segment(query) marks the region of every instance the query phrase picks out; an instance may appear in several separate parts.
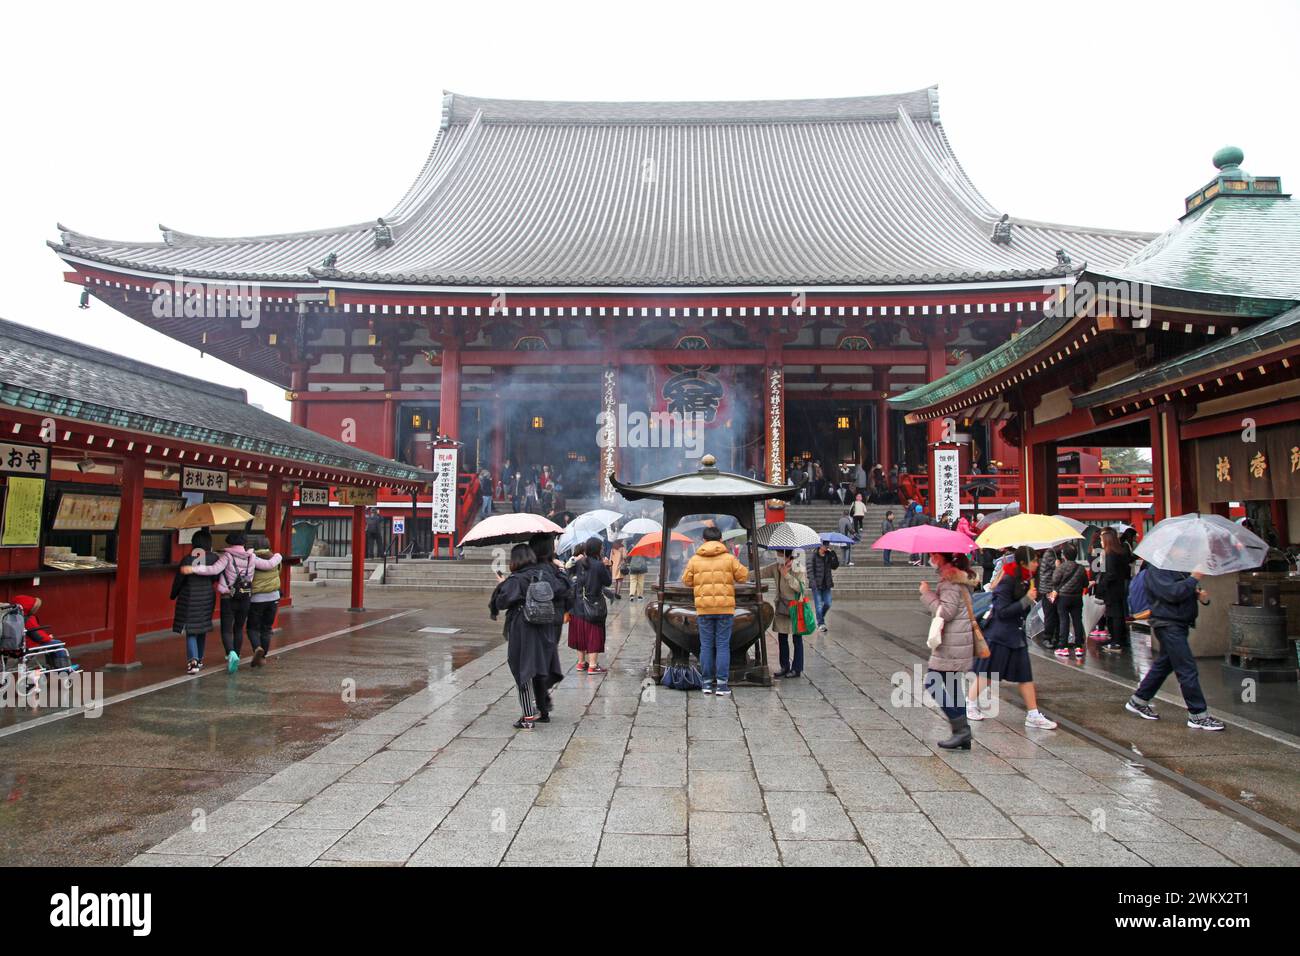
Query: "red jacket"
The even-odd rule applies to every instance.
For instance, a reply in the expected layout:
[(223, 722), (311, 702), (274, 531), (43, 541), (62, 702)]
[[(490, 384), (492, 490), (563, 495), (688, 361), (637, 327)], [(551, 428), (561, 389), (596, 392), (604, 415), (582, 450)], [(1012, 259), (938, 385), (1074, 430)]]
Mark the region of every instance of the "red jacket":
[(27, 643), (29, 647), (35, 647), (55, 639), (53, 635), (42, 627), (39, 621), (33, 612), (37, 599), (28, 595), (20, 595), (15, 597), (13, 602), (21, 608), (25, 616), (25, 626), (28, 630)]

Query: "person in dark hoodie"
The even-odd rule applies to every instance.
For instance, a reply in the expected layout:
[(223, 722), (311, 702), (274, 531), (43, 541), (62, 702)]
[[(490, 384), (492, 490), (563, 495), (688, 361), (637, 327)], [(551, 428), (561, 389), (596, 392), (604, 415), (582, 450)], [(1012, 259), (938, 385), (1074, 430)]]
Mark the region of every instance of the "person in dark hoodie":
[(1018, 685), (1026, 710), (1025, 727), (1050, 731), (1058, 726), (1038, 710), (1027, 639), (1024, 630), (1024, 618), (1037, 597), (1035, 575), (1040, 571), (1038, 555), (1031, 548), (1021, 547), (1016, 550), (1013, 560), (1005, 564), (994, 590), (989, 626), (983, 631), (992, 656), (975, 660), (976, 682), (968, 689), (967, 719), (979, 721), (986, 718), (978, 700), (992, 677)]
[(1148, 563), (1145, 575), (1145, 587), (1151, 610), (1150, 622), (1153, 635), (1160, 643), (1160, 651), (1135, 692), (1124, 705), (1127, 711), (1147, 720), (1156, 720), (1160, 718), (1151, 703), (1163, 682), (1171, 672), (1176, 675), (1188, 711), (1187, 726), (1194, 730), (1223, 731), (1223, 722), (1211, 716), (1199, 683), (1199, 671), (1189, 645), (1189, 629), (1196, 621), (1204, 591), (1200, 588), (1201, 572), (1191, 573), (1161, 569)]
[(1050, 579), (1051, 589), (1047, 596), (1047, 604), (1054, 604), (1059, 627), (1055, 654), (1059, 657), (1069, 657), (1072, 652), (1081, 659), (1085, 654), (1087, 636), (1083, 624), (1083, 594), (1087, 585), (1087, 569), (1077, 561), (1078, 551), (1075, 543), (1065, 543)]
[(813, 591), (816, 615), (820, 630), (829, 631), (826, 618), (832, 604), (834, 583), (833, 572), (840, 567), (839, 559), (827, 542), (822, 541), (821, 545), (812, 554), (810, 561), (810, 585)]
[[(1038, 568), (1036, 582), (1037, 593), (1041, 596), (1047, 596), (1052, 590), (1052, 582), (1058, 560), (1058, 555), (1054, 547), (1038, 551)], [(1058, 646), (1059, 619), (1057, 606), (1054, 601), (1044, 600), (1042, 604), (1044, 623), (1044, 629), (1041, 636), (1044, 646), (1050, 650), (1055, 650)]]
[[(554, 603), (555, 615), (554, 622), (546, 628), (549, 643), (547, 669), (548, 673), (563, 671), (558, 652), (558, 648), (564, 624), (564, 613), (570, 609), (573, 593), (573, 583), (556, 556), (554, 550), (555, 534), (542, 532), (531, 537), (528, 544), (535, 554), (538, 566), (543, 569), (555, 595)], [(548, 715), (552, 708), (549, 692), (542, 696)]]
[(510, 557), (510, 575), (499, 583), (490, 598), (489, 607), (491, 619), (496, 621), (501, 611), (506, 611), (504, 630), (508, 645), (508, 665), (516, 683), (522, 714), (513, 725), (516, 729), (532, 730), (537, 722), (549, 723), (550, 701), (550, 688), (563, 679), (554, 645), (551, 641), (551, 624), (530, 622), (525, 612), (530, 585), (540, 582), (550, 582), (554, 577), (545, 566), (540, 566), (532, 549), (526, 543), (513, 546)]
[[(198, 674), (203, 667), (206, 637), (211, 630), (216, 603), (214, 586), (211, 578), (197, 575), (186, 575), (178, 571), (172, 584), (171, 597), (175, 604), (172, 631), (185, 637), (187, 660), (186, 674)], [(218, 558), (211, 550), (213, 536), (204, 528), (194, 534), (192, 540), (193, 551), (179, 562), (184, 567), (195, 564), (212, 565)]]

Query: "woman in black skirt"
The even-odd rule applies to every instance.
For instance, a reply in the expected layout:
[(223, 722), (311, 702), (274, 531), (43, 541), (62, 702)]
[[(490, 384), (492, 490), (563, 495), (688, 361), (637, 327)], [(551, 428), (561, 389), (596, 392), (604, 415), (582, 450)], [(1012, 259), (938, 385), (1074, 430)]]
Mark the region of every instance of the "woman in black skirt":
[(1021, 547), (1016, 550), (1013, 560), (1004, 565), (1002, 576), (993, 592), (990, 625), (983, 631), (992, 655), (975, 661), (976, 680), (967, 701), (967, 719), (978, 721), (986, 718), (979, 705), (979, 697), (992, 678), (1018, 685), (1027, 711), (1025, 727), (1047, 730), (1055, 729), (1057, 724), (1044, 716), (1038, 709), (1023, 619), (1037, 598), (1035, 575), (1038, 569), (1038, 556), (1031, 548)]

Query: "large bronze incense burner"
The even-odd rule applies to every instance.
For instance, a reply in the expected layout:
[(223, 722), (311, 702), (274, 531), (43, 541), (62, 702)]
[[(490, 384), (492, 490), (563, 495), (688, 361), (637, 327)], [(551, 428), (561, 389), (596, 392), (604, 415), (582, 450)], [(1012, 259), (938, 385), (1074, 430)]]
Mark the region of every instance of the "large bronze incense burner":
[(692, 588), (668, 581), (668, 555), (672, 530), (684, 517), (701, 515), (734, 517), (747, 534), (745, 552), (750, 581), (736, 586), (736, 606), (731, 643), (730, 682), (770, 685), (772, 680), (763, 636), (774, 617), (773, 606), (763, 600), (758, 549), (755, 539), (755, 506), (766, 499), (790, 500), (798, 491), (798, 486), (774, 485), (718, 470), (713, 455), (704, 455), (698, 472), (666, 478), (643, 485), (624, 485), (611, 474), (610, 481), (626, 500), (654, 499), (662, 501), (664, 509), (659, 576), (655, 599), (647, 603), (645, 614), (656, 632), (654, 655), (649, 667), (650, 676), (658, 681), (666, 664), (663, 651), (667, 647), (671, 664), (683, 665), (699, 653), (699, 630)]

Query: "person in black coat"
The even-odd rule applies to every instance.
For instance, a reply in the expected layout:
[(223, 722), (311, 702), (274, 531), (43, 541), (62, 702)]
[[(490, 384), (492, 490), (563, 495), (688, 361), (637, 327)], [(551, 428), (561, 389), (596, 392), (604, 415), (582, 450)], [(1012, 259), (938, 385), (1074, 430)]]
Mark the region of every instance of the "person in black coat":
[[(187, 674), (197, 674), (203, 665), (206, 637), (211, 630), (216, 603), (213, 578), (199, 575), (185, 575), (177, 571), (171, 590), (171, 597), (175, 602), (172, 631), (186, 638)], [(195, 564), (212, 565), (219, 559), (211, 552), (212, 538), (207, 529), (195, 533), (192, 540), (194, 550), (180, 562), (182, 567)]]
[(978, 699), (991, 679), (1018, 684), (1026, 709), (1025, 727), (1047, 730), (1055, 729), (1057, 725), (1038, 710), (1024, 625), (1025, 616), (1038, 597), (1035, 576), (1039, 570), (1037, 554), (1030, 547), (1020, 547), (1015, 553), (1014, 559), (1003, 567), (1002, 575), (994, 589), (990, 623), (983, 631), (991, 652), (990, 657), (975, 659), (976, 681), (968, 694), (967, 719), (979, 721), (986, 718)]
[(1114, 529), (1106, 528), (1101, 532), (1102, 556), (1102, 570), (1095, 587), (1095, 594), (1104, 604), (1108, 638), (1101, 651), (1118, 654), (1131, 646), (1127, 620), (1128, 616), (1127, 596), (1134, 557), (1129, 549), (1122, 543)]
[(501, 610), (507, 612), (504, 629), (508, 644), (508, 664), (517, 686), (522, 713), (513, 726), (518, 729), (532, 729), (537, 722), (549, 722), (550, 688), (563, 679), (555, 650), (550, 641), (549, 625), (533, 623), (527, 620), (524, 610), (530, 585), (542, 581), (551, 582), (554, 577), (552, 570), (537, 564), (536, 556), (529, 546), (521, 543), (512, 549), (510, 560), (511, 574), (499, 583), (491, 596), (489, 607), (491, 618), (496, 621)]
[(832, 603), (833, 571), (839, 568), (840, 564), (838, 557), (830, 546), (824, 540), (820, 547), (813, 552), (810, 562), (809, 585), (813, 592), (816, 614), (820, 629), (824, 632), (828, 630), (826, 618)]
[[(550, 533), (536, 534), (528, 542), (536, 557), (538, 566), (546, 570), (554, 594), (555, 622), (546, 627), (549, 644), (549, 669), (563, 672), (558, 653), (558, 647), (564, 623), (564, 613), (570, 609), (573, 597), (573, 585), (569, 575), (563, 570), (563, 566), (556, 558), (554, 550), (555, 535)], [(546, 708), (548, 712), (552, 709), (548, 699)]]

